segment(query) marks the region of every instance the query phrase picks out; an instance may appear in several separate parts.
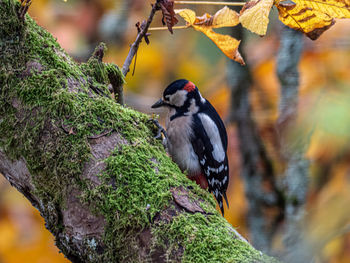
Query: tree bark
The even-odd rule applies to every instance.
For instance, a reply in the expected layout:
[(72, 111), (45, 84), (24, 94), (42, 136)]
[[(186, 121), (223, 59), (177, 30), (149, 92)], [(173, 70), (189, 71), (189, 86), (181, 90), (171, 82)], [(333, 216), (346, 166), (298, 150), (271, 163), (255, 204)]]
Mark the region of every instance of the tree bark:
[(277, 60), (277, 75), (280, 81), (281, 87), (280, 86), (281, 93), (279, 109), (279, 116), (277, 122), (277, 130), (279, 137), (281, 148), (281, 155), (284, 159), (286, 166), (284, 173), (283, 186), (286, 199), (285, 216), (286, 220), (285, 225), (284, 241), (285, 245), (284, 260), (287, 262), (310, 262), (312, 258), (307, 258), (306, 254), (312, 249), (306, 249), (307, 245), (303, 240), (302, 233), (302, 224), (304, 220), (305, 206), (309, 182), (309, 162), (305, 157), (305, 153), (309, 144), (309, 138), (300, 135), (292, 137), (290, 133), (295, 127), (298, 111), (299, 85), (299, 74), (298, 67), (303, 47), (303, 34), (299, 32), (284, 26), (282, 31), (279, 50)]
[[(236, 123), (241, 157), (241, 175), (244, 181), (245, 187), (245, 192), (248, 202), (248, 211), (247, 218), (253, 246), (267, 253), (270, 252), (273, 237), (280, 224), (283, 219), (284, 201), (282, 194), (277, 187), (276, 178), (272, 163), (266, 149), (263, 141), (259, 133), (257, 125), (252, 115), (250, 96), (250, 90), (253, 85), (253, 81), (250, 70), (249, 63), (244, 67), (235, 62), (230, 60), (227, 65), (227, 76), (231, 91), (231, 100), (230, 121)], [(233, 28), (233, 35), (235, 38), (242, 39), (240, 47), (244, 45), (244, 36), (241, 25)], [(240, 51), (240, 52), (244, 58), (244, 52)]]
[(41, 28), (27, 15), (24, 21), (18, 18), (19, 3), (14, 0), (0, 0), (0, 173), (38, 209), (45, 220), (46, 226), (55, 237), (57, 246), (68, 259), (74, 262), (269, 262), (276, 261), (256, 250), (243, 239), (216, 210), (214, 198), (185, 177), (166, 154), (160, 142), (153, 139), (154, 128), (148, 121), (148, 116), (116, 104), (107, 89), (110, 82), (122, 81), (122, 74), (115, 65), (103, 63), (93, 55), (87, 63), (78, 65), (62, 50), (51, 35)]

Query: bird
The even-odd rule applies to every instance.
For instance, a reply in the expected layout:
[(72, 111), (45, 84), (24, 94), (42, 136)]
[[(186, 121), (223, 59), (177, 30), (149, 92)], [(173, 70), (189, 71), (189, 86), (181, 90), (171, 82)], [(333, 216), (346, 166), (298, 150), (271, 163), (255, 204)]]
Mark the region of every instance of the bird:
[(223, 197), (228, 207), (229, 205), (226, 194), (229, 181), (229, 169), (227, 151), (227, 133), (223, 122), (218, 113), (208, 100), (203, 97), (195, 84), (189, 80), (183, 79), (178, 79), (169, 84), (164, 91), (162, 98), (151, 106), (153, 108), (165, 107), (168, 111), (166, 119), (166, 147), (172, 159), (179, 167), (183, 172), (187, 172), (188, 178), (195, 181), (201, 188), (206, 189), (213, 193), (219, 205), (222, 215), (224, 215)]

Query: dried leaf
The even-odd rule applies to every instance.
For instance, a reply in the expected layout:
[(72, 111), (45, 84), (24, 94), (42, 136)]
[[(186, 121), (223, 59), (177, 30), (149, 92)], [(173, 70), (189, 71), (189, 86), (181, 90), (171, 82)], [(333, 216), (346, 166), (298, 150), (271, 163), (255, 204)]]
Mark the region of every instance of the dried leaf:
[(170, 32), (173, 33), (172, 27), (178, 22), (177, 18), (175, 16), (174, 8), (174, 4), (173, 0), (162, 0), (164, 1), (160, 1), (159, 5), (160, 5), (162, 11), (162, 15), (163, 15), (162, 21), (164, 25), (166, 24)]
[[(175, 13), (180, 15), (188, 24), (193, 25), (196, 20), (196, 15), (194, 11), (190, 9), (174, 9)], [(200, 19), (199, 17), (198, 19)]]
[(242, 65), (246, 65), (243, 59), (238, 50), (238, 47), (240, 43), (240, 41), (228, 35), (224, 35), (216, 33), (213, 30), (200, 27), (197, 27), (199, 28), (193, 27), (197, 30), (202, 32), (217, 45), (222, 52), (228, 57), (236, 61)]
[(301, 1), (305, 3), (294, 3), (290, 1), (282, 1), (276, 3), (279, 13), (279, 19), (286, 25), (292, 28), (300, 31), (307, 35), (310, 39), (314, 40), (318, 38), (321, 34), (333, 25), (335, 21), (331, 16), (324, 12), (316, 9), (306, 5), (308, 1)]
[(268, 16), (273, 4), (274, 0), (259, 0), (255, 1), (251, 1), (246, 3), (240, 12), (239, 20), (242, 26), (255, 33), (259, 35), (264, 36), (266, 33), (269, 20)]
[(265, 35), (267, 27), (269, 21), (268, 16), (273, 3), (276, 6), (279, 12), (279, 18), (284, 24), (292, 28), (300, 31), (306, 34), (310, 38), (314, 40), (318, 38), (323, 32), (332, 26), (335, 22), (334, 18), (350, 18), (350, 0), (281, 0), (255, 0), (247, 3), (245, 5), (241, 11), (239, 20), (243, 26), (251, 31), (260, 35)]
[(197, 212), (201, 213), (205, 213), (205, 211), (197, 204), (195, 200), (191, 200), (188, 195), (188, 192), (186, 191), (181, 187), (180, 188), (172, 189), (171, 191), (175, 202), (181, 207), (185, 209), (189, 212), (195, 213)]
[(213, 41), (226, 56), (238, 62), (243, 65), (245, 64), (243, 59), (239, 53), (238, 48), (240, 41), (228, 35), (224, 35), (214, 32), (212, 28), (217, 28), (235, 26), (239, 23), (238, 14), (234, 11), (226, 7), (225, 7), (220, 10), (213, 16), (206, 14), (200, 17), (196, 17), (196, 15), (194, 11), (190, 9), (175, 10), (175, 13), (180, 15), (187, 23), (189, 25), (193, 27), (194, 29), (203, 33)]
[(289, 0), (290, 1), (279, 1), (275, 2), (279, 12), (279, 17), (282, 22), (288, 26), (304, 33), (313, 40), (317, 39), (322, 33), (332, 26), (335, 22), (334, 18), (350, 18), (350, 0), (324, 0), (320, 1), (310, 0), (293, 0), (293, 2)]
[(296, 3), (296, 5), (302, 5), (321, 12), (326, 14), (333, 18), (350, 18), (350, 0), (317, 0), (294, 0), (292, 1)]
[(74, 136), (75, 133), (73, 127), (71, 128), (70, 129), (68, 134), (71, 134), (69, 135), (73, 134)]
[(193, 24), (198, 25), (209, 26), (212, 28), (230, 27), (235, 26), (239, 23), (239, 18), (238, 13), (230, 9), (226, 6), (225, 7), (216, 12), (217, 13), (213, 16), (207, 13), (200, 17), (196, 17), (196, 18)]

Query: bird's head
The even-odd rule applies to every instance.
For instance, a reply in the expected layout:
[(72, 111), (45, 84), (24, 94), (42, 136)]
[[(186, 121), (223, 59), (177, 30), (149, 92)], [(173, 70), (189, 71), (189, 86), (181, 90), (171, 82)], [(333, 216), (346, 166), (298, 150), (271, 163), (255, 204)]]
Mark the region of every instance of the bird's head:
[(201, 104), (205, 103), (205, 99), (201, 95), (196, 85), (189, 81), (185, 79), (180, 79), (173, 82), (165, 89), (163, 93), (163, 97), (154, 104), (153, 103), (152, 108), (164, 107), (168, 107), (173, 108), (180, 110), (186, 110), (191, 111), (196, 110), (195, 107)]

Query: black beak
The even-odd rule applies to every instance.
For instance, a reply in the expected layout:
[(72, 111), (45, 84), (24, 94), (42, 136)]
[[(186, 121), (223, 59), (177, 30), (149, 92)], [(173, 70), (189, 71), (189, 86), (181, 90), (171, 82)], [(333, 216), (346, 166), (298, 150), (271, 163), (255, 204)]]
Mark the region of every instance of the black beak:
[(156, 103), (151, 106), (151, 108), (158, 108), (166, 105), (166, 103), (162, 100), (164, 99), (159, 99)]

